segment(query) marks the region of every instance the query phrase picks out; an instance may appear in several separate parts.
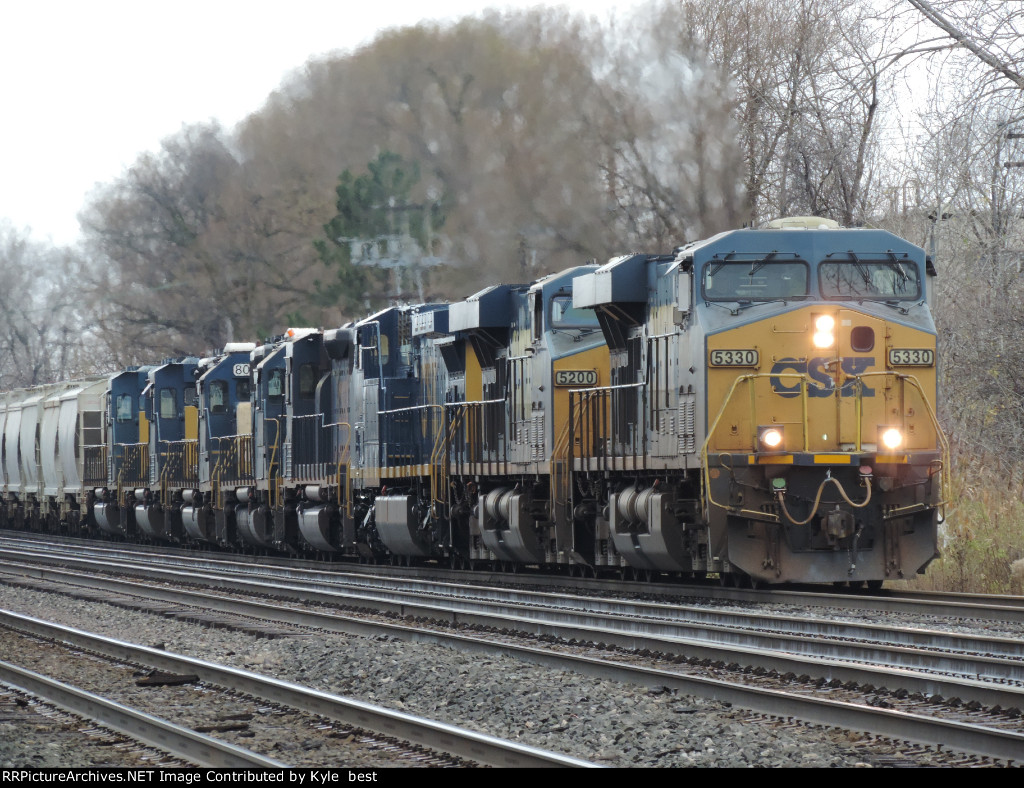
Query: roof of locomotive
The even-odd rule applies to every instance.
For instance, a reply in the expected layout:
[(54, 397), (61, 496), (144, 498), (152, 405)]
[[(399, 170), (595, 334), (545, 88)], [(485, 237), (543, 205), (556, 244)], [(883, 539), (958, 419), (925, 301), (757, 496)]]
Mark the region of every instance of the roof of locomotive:
[(528, 292), (534, 292), (538, 290), (550, 290), (552, 286), (560, 286), (571, 285), (574, 277), (580, 276), (595, 271), (598, 267), (596, 263), (587, 263), (566, 268), (558, 272), (552, 273), (539, 278), (530, 284)]
[(830, 227), (825, 228), (785, 227), (760, 229), (748, 228), (723, 232), (708, 239), (690, 243), (677, 250), (677, 262), (692, 260), (696, 266), (706, 261), (734, 254), (753, 254), (784, 253), (810, 261), (820, 261), (836, 254), (891, 254), (908, 257), (923, 263), (926, 255), (922, 248), (888, 231), (878, 229)]

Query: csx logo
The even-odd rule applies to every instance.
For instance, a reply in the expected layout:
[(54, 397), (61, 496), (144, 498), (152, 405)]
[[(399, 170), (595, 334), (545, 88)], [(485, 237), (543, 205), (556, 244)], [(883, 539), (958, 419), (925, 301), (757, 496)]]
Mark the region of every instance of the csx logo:
[[(833, 357), (819, 357), (803, 361), (795, 359), (781, 359), (772, 366), (770, 382), (775, 392), (783, 397), (792, 398), (800, 396), (800, 381), (794, 377), (787, 377), (784, 373), (806, 374), (810, 379), (807, 389), (809, 397), (830, 397), (835, 391), (835, 379), (832, 372), (837, 360)], [(841, 371), (851, 376), (861, 374), (874, 366), (874, 359), (862, 357), (843, 357), (840, 361)], [(840, 389), (840, 397), (851, 397), (856, 395), (855, 381), (849, 380)], [(864, 397), (875, 397), (874, 389), (864, 385), (861, 392)]]

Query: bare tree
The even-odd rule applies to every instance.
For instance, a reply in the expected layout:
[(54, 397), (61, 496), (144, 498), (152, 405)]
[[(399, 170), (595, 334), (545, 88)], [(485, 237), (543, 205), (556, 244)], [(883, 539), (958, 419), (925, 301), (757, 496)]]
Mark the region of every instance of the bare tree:
[(599, 93), (601, 100), (589, 120), (600, 135), (602, 148), (597, 151), (610, 197), (609, 209), (617, 236), (627, 248), (665, 249), (736, 226), (742, 219), (742, 167), (739, 129), (733, 117), (729, 76), (705, 57), (705, 48), (688, 46), (679, 38), (686, 21), (677, 3), (660, 3), (640, 9), (632, 20), (609, 31), (606, 55), (594, 65), (603, 74)]
[(743, 153), (747, 221), (755, 224), (776, 215), (807, 213), (832, 217), (849, 226), (866, 220), (873, 197), (871, 191), (878, 153), (877, 130), (883, 105), (895, 76), (897, 46), (884, 24), (870, 16), (869, 5), (848, 0), (817, 2), (779, 3), (768, 0), (683, 0), (682, 48), (687, 51), (704, 51), (710, 62), (727, 75), (732, 86), (732, 114), (737, 125)]
[(19, 232), (6, 222), (0, 222), (0, 278), (5, 284), (0, 290), (0, 311), (4, 316), (0, 337), (0, 390), (64, 380), (93, 372), (96, 359), (85, 350), (89, 344), (85, 329), (87, 322), (79, 300), (81, 268), (80, 260), (68, 250), (33, 241), (28, 232)]
[[(445, 226), (448, 256), (458, 275), (436, 281), (440, 291), (430, 295), (462, 296), (470, 288), (497, 277), (526, 278), (608, 253), (615, 245), (599, 168), (595, 164), (596, 137), (585, 116), (597, 98), (590, 56), (593, 44), (589, 26), (557, 11), (539, 10), (520, 14), (487, 14), (446, 26), (430, 24), (388, 32), (357, 53), (311, 62), (239, 131), (240, 149), (247, 167), (266, 168), (270, 151), (275, 151), (276, 168), (290, 191), (300, 182), (329, 209), (320, 226), (332, 217), (338, 174), (346, 170), (359, 171), (386, 150), (419, 164), (426, 195), (450, 195)], [(311, 239), (323, 233), (318, 225)]]
[(918, 52), (930, 78), (930, 99), (915, 119), (920, 132), (907, 148), (908, 171), (903, 174), (904, 191), (916, 195), (909, 210), (903, 198), (903, 232), (927, 247), (940, 271), (936, 318), (942, 342), (943, 420), (964, 463), (977, 468), (1002, 469), (1016, 476), (1024, 463), (1024, 365), (1022, 308), (1024, 304), (1024, 130), (1021, 126), (1024, 51), (1018, 31), (1024, 18), (1023, 4), (981, 1), (911, 0), (902, 6), (912, 39), (908, 48)]
[(92, 262), (92, 286), (98, 326), (112, 348), (125, 348), (121, 362), (150, 359), (161, 355), (205, 352), (233, 340), (252, 340), (280, 329), (287, 312), (306, 298), (302, 272), (281, 264), (273, 245), (278, 233), (273, 212), (263, 212), (263, 196), (250, 188), (246, 173), (216, 126), (193, 126), (164, 141), (159, 154), (144, 154), (123, 177), (94, 194), (81, 219)]
[(1019, 2), (993, 2), (989, 0), (964, 0), (931, 2), (927, 0), (907, 0), (922, 16), (954, 40), (957, 45), (968, 50), (991, 71), (991, 76), (1004, 77), (1018, 89), (1024, 89), (1024, 80), (1019, 67), (1022, 54), (1022, 23), (1024, 19), (1024, 10)]

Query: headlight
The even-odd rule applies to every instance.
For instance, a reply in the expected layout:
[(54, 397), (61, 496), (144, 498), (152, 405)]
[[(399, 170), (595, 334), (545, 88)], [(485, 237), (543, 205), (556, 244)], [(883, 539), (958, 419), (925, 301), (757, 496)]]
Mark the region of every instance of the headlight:
[(784, 437), (783, 427), (774, 426), (763, 426), (758, 428), (758, 445), (761, 450), (768, 451), (776, 451), (783, 449)]
[(899, 429), (891, 427), (879, 427), (879, 444), (887, 450), (893, 451), (899, 448), (903, 442), (903, 437), (902, 433)]
[(812, 340), (816, 348), (823, 349), (829, 348), (833, 346), (835, 342), (834, 334), (835, 320), (831, 315), (823, 314), (817, 315), (814, 319), (814, 324), (815, 332)]

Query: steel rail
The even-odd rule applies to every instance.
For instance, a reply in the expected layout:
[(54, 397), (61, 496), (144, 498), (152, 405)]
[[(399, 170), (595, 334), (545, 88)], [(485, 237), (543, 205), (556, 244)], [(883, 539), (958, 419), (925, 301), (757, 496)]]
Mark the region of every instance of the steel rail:
[[(694, 638), (649, 636), (611, 631), (600, 627), (572, 626), (566, 623), (548, 623), (512, 616), (450, 616), (445, 623), (511, 628), (536, 635), (616, 646), (635, 652), (644, 651), (684, 655), (692, 659), (722, 664), (739, 664), (781, 675), (815, 675), (829, 681), (904, 689), (927, 696), (959, 697), (963, 702), (976, 702), (984, 706), (1024, 709), (1024, 687), (977, 680), (964, 675), (951, 677), (923, 671), (861, 664), (848, 659), (817, 657), (745, 646), (737, 632), (734, 642), (711, 642)], [(362, 617), (292, 608), (272, 603), (234, 599), (218, 595), (153, 586), (132, 581), (81, 575), (60, 569), (25, 567), (23, 575), (62, 582), (85, 588), (124, 593), (144, 599), (191, 605), (205, 611), (216, 611), (284, 624), (358, 636), (398, 638), (409, 642), (430, 643), (492, 655), (497, 653), (565, 669), (579, 669), (586, 657), (558, 654), (550, 650), (492, 641), (447, 630), (389, 622), (374, 622)], [(599, 666), (621, 664), (607, 659), (588, 660)], [(660, 673), (646, 683), (653, 686), (660, 682)], [(614, 668), (602, 677), (617, 678)]]
[[(862, 591), (840, 593), (830, 590), (768, 587), (757, 590), (701, 585), (613, 580), (567, 579), (544, 575), (499, 573), (486, 571), (456, 571), (433, 568), (403, 568), (400, 573), (409, 583), (422, 582), (420, 576), (448, 578), (432, 582), (446, 582), (465, 587), (468, 579), (481, 585), (488, 583), (507, 585), (512, 577), (517, 585), (549, 586), (558, 582), (569, 582), (582, 589), (663, 595), (680, 599), (711, 599), (740, 602), (784, 604), (876, 613), (919, 614), (1015, 624), (1024, 623), (1024, 596), (947, 593), (888, 589), (866, 593)], [(76, 555), (95, 552), (101, 555), (122, 555), (127, 560), (145, 553), (147, 559), (180, 566), (183, 556), (207, 568), (229, 568), (239, 572), (262, 575), (273, 574), (295, 579), (301, 576), (311, 581), (336, 582), (342, 578), (367, 582), (379, 580), (381, 573), (395, 568), (344, 563), (323, 565), (319, 562), (279, 558), (270, 559), (237, 555), (226, 558), (221, 554), (203, 553), (166, 546), (133, 545), (130, 549), (118, 549), (113, 543), (93, 543), (82, 539), (39, 534), (27, 539), (24, 532), (0, 531), (0, 545), (9, 541), (17, 552), (29, 544), (36, 547), (74, 545)]]
[[(407, 595), (360, 595), (267, 583), (135, 566), (150, 578), (186, 583), (204, 581), (222, 589), (309, 602), (361, 607), (458, 624), (497, 627), (513, 625), (518, 629), (540, 635), (591, 640), (638, 650), (643, 648), (671, 653), (717, 652), (718, 658), (732, 661), (739, 653), (763, 667), (783, 657), (763, 655), (768, 651), (800, 660), (805, 665), (823, 661), (852, 665), (874, 661), (921, 674), (917, 690), (929, 694), (957, 694), (988, 705), (1024, 707), (1019, 684), (1024, 683), (1024, 662), (1021, 643), (1012, 639), (967, 637), (909, 629), (893, 644), (873, 642), (881, 634), (895, 634), (893, 629), (852, 625), (848, 628), (866, 642), (850, 641), (845, 623), (801, 621), (802, 634), (791, 634), (780, 630), (793, 618), (756, 616), (759, 632), (751, 621), (734, 627), (724, 622), (736, 614), (717, 617), (697, 610), (699, 621), (663, 621), (639, 616), (632, 602), (622, 614), (609, 614), (592, 610), (548, 609), (538, 605), (517, 607), (514, 613), (495, 605), (508, 604), (473, 601), (420, 601)], [(132, 589), (129, 582), (94, 576), (78, 577), (67, 569), (50, 569), (8, 561), (8, 567), (27, 576), (53, 579), (88, 587), (101, 587), (174, 602), (181, 601), (180, 591), (148, 586)], [(198, 595), (194, 604), (235, 613), (242, 602)], [(298, 614), (293, 610), (282, 617), (271, 606), (249, 614), (278, 621)], [(95, 561), (65, 558), (59, 562), (96, 572)], [(603, 600), (583, 600), (583, 607), (600, 607)], [(955, 653), (954, 648), (980, 650), (980, 654)], [(963, 684), (957, 677), (973, 677), (979, 681)], [(943, 683), (943, 674), (949, 674), (944, 690), (934, 689)], [(118, 568), (108, 562), (101, 569)]]
[[(312, 599), (317, 594), (354, 594), (371, 591), (374, 604), (396, 603), (391, 612), (403, 613), (425, 604), (421, 598), (434, 596), (458, 605), (461, 614), (485, 611), (493, 604), (525, 606), (526, 610), (564, 610), (571, 615), (585, 609), (589, 614), (609, 616), (608, 620), (625, 619), (624, 623), (638, 630), (654, 633), (662, 626), (661, 634), (673, 634), (667, 627), (713, 626), (719, 631), (753, 629), (769, 631), (779, 635), (808, 635), (818, 638), (862, 639), (867, 642), (882, 642), (893, 648), (903, 646), (950, 652), (971, 652), (1022, 661), (1016, 680), (1024, 680), (1024, 641), (1018, 638), (947, 632), (915, 627), (899, 628), (889, 624), (862, 623), (774, 613), (756, 613), (661, 602), (629, 601), (543, 592), (396, 579), (361, 580), (353, 582), (331, 578), (312, 581), (289, 578), (287, 586), (272, 582), (275, 578), (271, 576), (259, 583), (287, 595), (301, 594), (303, 599)], [(54, 558), (49, 553), (23, 550), (13, 554), (0, 548), (0, 559), (32, 560), (95, 569), (95, 562), (83, 557)], [(153, 567), (142, 558), (114, 564), (109, 561), (104, 565), (131, 573), (155, 574)], [(199, 575), (192, 571), (189, 576), (223, 584), (233, 582), (234, 569), (214, 569), (224, 575)], [(162, 577), (169, 580), (180, 579), (182, 570), (180, 564)], [(241, 590), (252, 591), (253, 587), (242, 580)], [(253, 578), (252, 572), (241, 572), (244, 578)], [(1009, 679), (1013, 676), (996, 674), (996, 678)], [(329, 597), (321, 601), (337, 601)]]
[(0, 683), (40, 698), (79, 716), (85, 717), (132, 739), (202, 766), (220, 768), (287, 768), (287, 764), (242, 748), (102, 697), (92, 693), (4, 661), (0, 661)]
[(174, 672), (195, 674), (204, 682), (322, 716), (486, 765), (523, 768), (578, 767), (594, 767), (598, 765), (573, 757), (547, 751), (336, 695), (239, 669), (97, 635), (0, 609), (0, 625), (38, 636), (59, 640), (118, 659)]
[[(876, 735), (1018, 763), (1024, 752), (1024, 732), (1005, 730), (983, 725), (916, 715), (901, 711), (854, 704), (812, 694), (795, 694), (714, 678), (685, 676), (670, 672), (588, 660), (570, 659), (576, 670), (587, 675), (661, 686), (778, 717), (793, 718), (828, 727), (863, 731)], [(198, 673), (201, 680), (336, 719), (343, 713), (347, 722), (450, 753), (463, 746), (454, 740), (457, 729), (431, 722), (429, 731), (421, 728), (425, 721), (388, 711), (386, 720), (380, 719), (381, 708), (310, 690), (285, 682), (179, 655), (109, 639), (0, 610), (0, 625), (63, 641), (128, 661), (144, 661), (164, 670)], [(538, 750), (543, 760), (515, 757), (503, 747), (489, 758), (486, 746), (491, 737), (471, 733), (466, 758), (503, 766), (593, 766), (587, 762), (556, 755), (558, 762), (546, 760), (552, 755)], [(564, 669), (566, 658), (547, 653), (538, 656)], [(512, 745), (522, 751), (533, 749)]]

